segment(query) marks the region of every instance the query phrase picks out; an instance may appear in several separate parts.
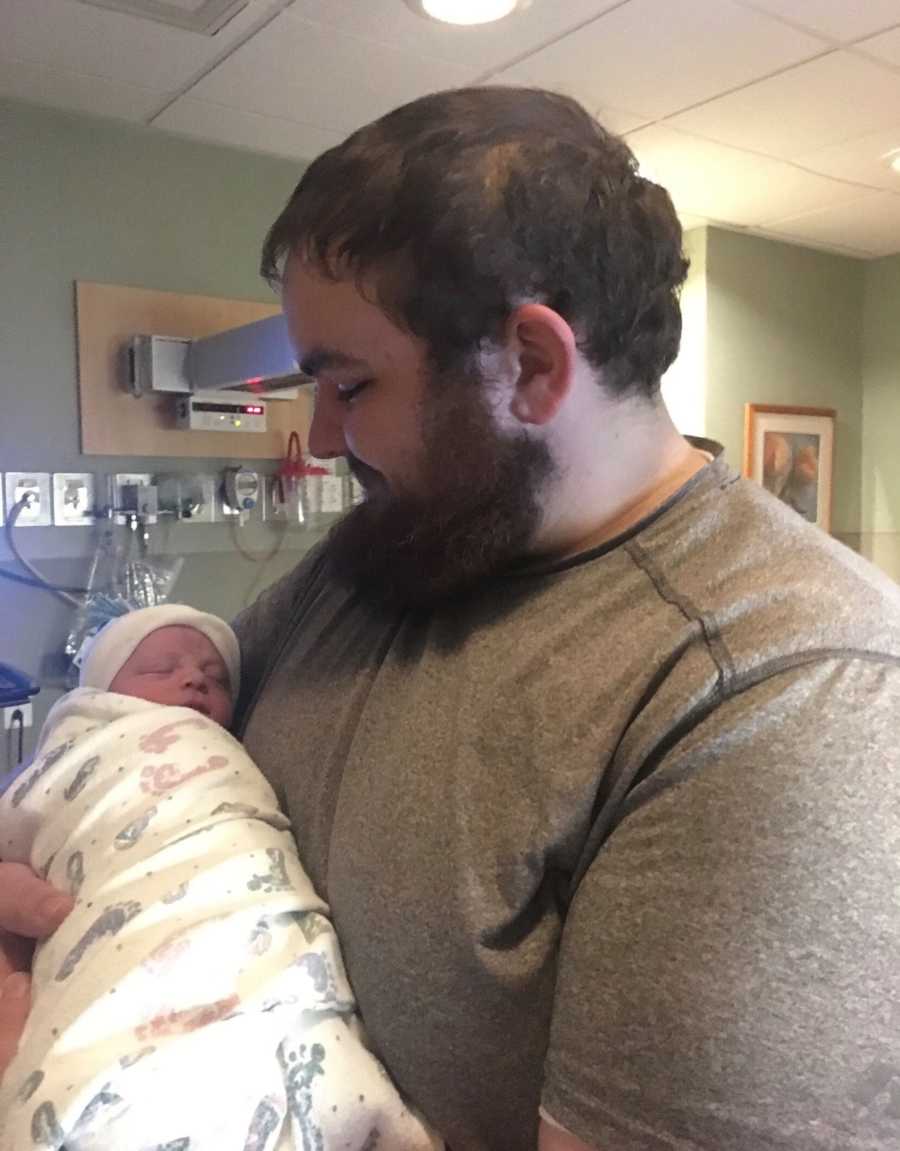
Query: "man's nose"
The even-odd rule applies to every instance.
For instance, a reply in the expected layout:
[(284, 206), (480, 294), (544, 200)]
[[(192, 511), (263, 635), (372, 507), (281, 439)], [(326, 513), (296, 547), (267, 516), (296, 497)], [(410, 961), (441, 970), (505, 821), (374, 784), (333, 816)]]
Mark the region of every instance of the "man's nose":
[(309, 451), (312, 456), (321, 459), (329, 459), (344, 456), (347, 450), (343, 427), (344, 412), (332, 389), (317, 389), (309, 435)]

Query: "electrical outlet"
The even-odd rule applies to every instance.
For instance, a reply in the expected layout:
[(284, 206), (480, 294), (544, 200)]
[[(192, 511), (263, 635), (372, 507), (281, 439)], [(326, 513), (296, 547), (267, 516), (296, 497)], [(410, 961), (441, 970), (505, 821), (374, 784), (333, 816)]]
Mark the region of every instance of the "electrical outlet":
[[(115, 510), (114, 520), (118, 524), (125, 524), (129, 522), (129, 512), (120, 510), (125, 506), (125, 494), (124, 489), (130, 487), (152, 487), (152, 475), (148, 473), (118, 473), (109, 477), (109, 494), (111, 507)], [(146, 523), (157, 523), (157, 514), (155, 508), (145, 518)]]
[(21, 723), (22, 727), (27, 728), (31, 727), (33, 722), (32, 703), (26, 702), (3, 708), (3, 724), (5, 731)]
[(5, 477), (5, 490), (7, 517), (13, 506), (26, 495), (30, 496), (30, 503), (21, 510), (16, 520), (16, 527), (35, 526), (50, 526), (51, 520), (50, 473), (30, 472), (6, 472)]
[(52, 478), (53, 486), (53, 523), (57, 526), (89, 526), (95, 522), (96, 501), (95, 496), (95, 477), (89, 473), (54, 473)]

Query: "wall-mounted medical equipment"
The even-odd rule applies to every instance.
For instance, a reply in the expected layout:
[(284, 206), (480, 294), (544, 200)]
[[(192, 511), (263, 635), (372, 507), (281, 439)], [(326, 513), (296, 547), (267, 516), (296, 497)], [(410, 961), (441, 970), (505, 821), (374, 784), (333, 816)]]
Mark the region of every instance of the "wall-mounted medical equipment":
[[(274, 300), (266, 303), (85, 282), (76, 283), (77, 357), (82, 452), (86, 455), (207, 459), (241, 461), (282, 460), (290, 431), (297, 427), (305, 437), (311, 416), (311, 389), (295, 386), (309, 381), (299, 374), (283, 317)], [(265, 431), (260, 431), (260, 412), (211, 412), (197, 407), (203, 402), (265, 407)], [(175, 411), (179, 400), (194, 397), (194, 405)]]
[(223, 510), (226, 514), (243, 516), (256, 508), (260, 498), (260, 478), (257, 472), (241, 467), (225, 469), (223, 484)]
[(267, 431), (267, 407), (265, 401), (254, 398), (250, 401), (241, 401), (232, 393), (205, 393), (201, 396), (191, 396), (179, 397), (176, 401), (176, 424), (179, 428), (196, 431), (253, 432), (259, 433)]
[(218, 392), (239, 391), (254, 395), (275, 394), (287, 390), (295, 397), (297, 387), (313, 382), (299, 371), (284, 317), (278, 314), (203, 338), (187, 339), (156, 334), (139, 334), (134, 336), (129, 349), (129, 387), (135, 395), (157, 392), (190, 393), (196, 395)]
[(195, 524), (211, 524), (215, 522), (215, 507), (217, 480), (211, 473), (157, 473), (155, 480), (158, 490), (158, 503), (160, 515), (171, 516), (180, 521)]
[(109, 511), (117, 524), (127, 524), (136, 531), (139, 525), (144, 527), (158, 523), (159, 507), (158, 489), (149, 473), (117, 473), (109, 478)]

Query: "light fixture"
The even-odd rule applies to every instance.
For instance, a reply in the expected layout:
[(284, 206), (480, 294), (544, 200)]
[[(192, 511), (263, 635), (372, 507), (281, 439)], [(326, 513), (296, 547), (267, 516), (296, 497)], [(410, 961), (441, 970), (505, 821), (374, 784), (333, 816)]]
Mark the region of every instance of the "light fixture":
[(900, 175), (900, 147), (887, 153), (882, 157), (888, 165), (892, 168), (894, 172)]
[(409, 7), (418, 14), (446, 23), (464, 26), (480, 25), (500, 20), (527, 6), (530, 0), (405, 0)]

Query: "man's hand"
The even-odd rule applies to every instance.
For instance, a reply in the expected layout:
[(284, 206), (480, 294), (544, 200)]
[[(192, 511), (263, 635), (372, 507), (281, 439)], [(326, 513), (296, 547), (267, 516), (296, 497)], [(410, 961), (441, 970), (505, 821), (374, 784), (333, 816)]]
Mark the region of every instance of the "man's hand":
[(569, 1132), (554, 1124), (542, 1119), (539, 1126), (538, 1151), (597, 1151), (596, 1148), (584, 1143)]
[(22, 864), (0, 862), (0, 1077), (13, 1058), (30, 1009), (30, 983), (29, 972), (34, 940), (46, 938), (59, 926), (74, 905), (72, 899), (37, 877), (28, 867)]

